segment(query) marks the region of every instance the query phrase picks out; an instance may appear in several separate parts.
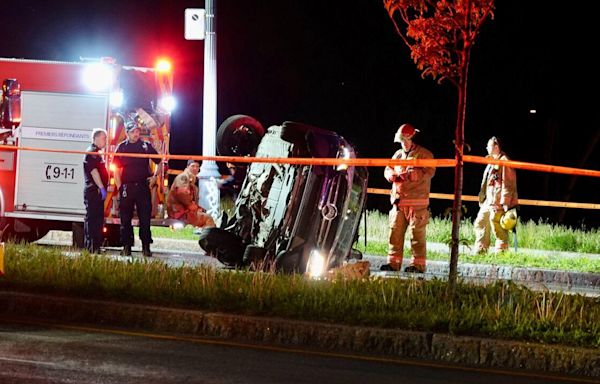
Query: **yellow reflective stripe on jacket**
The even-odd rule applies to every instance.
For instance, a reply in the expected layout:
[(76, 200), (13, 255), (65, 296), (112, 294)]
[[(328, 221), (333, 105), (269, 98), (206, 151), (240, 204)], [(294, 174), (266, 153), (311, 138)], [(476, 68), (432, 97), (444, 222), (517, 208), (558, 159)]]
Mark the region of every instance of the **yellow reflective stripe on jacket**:
[(429, 198), (423, 198), (421, 199), (400, 199), (396, 205), (399, 206), (428, 206), (429, 204)]

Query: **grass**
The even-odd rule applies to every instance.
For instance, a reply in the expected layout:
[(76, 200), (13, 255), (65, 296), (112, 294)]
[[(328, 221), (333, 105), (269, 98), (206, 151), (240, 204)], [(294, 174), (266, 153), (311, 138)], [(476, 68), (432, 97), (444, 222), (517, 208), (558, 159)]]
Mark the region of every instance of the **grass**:
[[(523, 223), (519, 223), (517, 227), (517, 238), (519, 247), (523, 248), (600, 254), (600, 229), (592, 229), (588, 230), (572, 228), (548, 223), (542, 221), (538, 222), (530, 221)], [(388, 233), (388, 215), (377, 211), (369, 211), (367, 216), (367, 236), (368, 242), (382, 242), (387, 243)], [(450, 240), (451, 230), (451, 220), (442, 218), (432, 218), (427, 227), (427, 241), (446, 243)], [(473, 244), (475, 240), (472, 221), (462, 221), (460, 239), (465, 239), (467, 243)], [(361, 223), (360, 235), (365, 232)], [(378, 245), (374, 250), (382, 251)], [(509, 236), (512, 244), (512, 235)]]
[(596, 348), (600, 347), (600, 304), (597, 299), (559, 293), (537, 293), (511, 283), (500, 282), (489, 286), (482, 286), (459, 283), (455, 300), (447, 300), (445, 282), (391, 279), (339, 280), (332, 282), (307, 280), (301, 276), (243, 272), (219, 272), (208, 267), (169, 267), (158, 261), (148, 262), (144, 261), (124, 262), (85, 254), (76, 258), (62, 256), (60, 250), (32, 245), (9, 245), (6, 250), (6, 275), (0, 279), (0, 288), (56, 293), (88, 298), (113, 299), (169, 306), (254, 315), (262, 315), (354, 325), (384, 327), (521, 340)]
[[(600, 230), (592, 229), (588, 231), (541, 222), (529, 221), (518, 225), (517, 230), (519, 248), (564, 251), (600, 254)], [(501, 254), (469, 255), (469, 248), (461, 245), (460, 262), (542, 268), (547, 269), (600, 273), (600, 259), (584, 255), (576, 257), (559, 257), (551, 254), (535, 253), (520, 250), (519, 252), (509, 251)], [(368, 244), (364, 247), (364, 222), (359, 230), (360, 238), (356, 247), (365, 254), (386, 256), (388, 245), (388, 215), (375, 211), (369, 211), (367, 221), (367, 234)], [(427, 229), (427, 237), (430, 242), (448, 243), (450, 238), (451, 224), (450, 219), (432, 218)], [(162, 227), (152, 227), (153, 237), (160, 238), (169, 238), (191, 240), (198, 240), (198, 235), (194, 234), (192, 227), (188, 226), (180, 231)], [(474, 242), (474, 235), (472, 222), (466, 221), (461, 224), (461, 238), (463, 242), (471, 246)], [(428, 260), (448, 261), (450, 254), (428, 250)], [(410, 251), (406, 249), (405, 254), (410, 256)], [(227, 209), (231, 212), (231, 206)], [(512, 244), (512, 234), (510, 238)]]
[[(520, 248), (561, 251), (583, 253), (600, 254), (600, 229), (579, 229), (548, 223), (543, 221), (535, 222), (531, 220), (524, 223), (519, 223), (517, 227), (518, 244)], [(388, 214), (377, 211), (369, 211), (367, 215), (367, 253), (384, 255), (387, 251), (388, 227)], [(432, 242), (449, 243), (451, 231), (451, 220), (442, 218), (432, 218), (427, 228), (427, 239)], [(188, 226), (180, 231), (162, 227), (152, 227), (153, 237), (197, 240), (198, 236), (193, 233), (193, 228)], [(472, 222), (464, 221), (461, 225), (461, 237), (466, 243), (473, 244), (475, 239)], [(359, 233), (360, 237), (359, 244), (364, 244), (364, 222), (361, 222)], [(230, 218), (232, 210), (231, 201), (226, 208)], [(509, 237), (512, 245), (513, 239), (511, 234)], [(362, 245), (362, 251), (366, 248)]]

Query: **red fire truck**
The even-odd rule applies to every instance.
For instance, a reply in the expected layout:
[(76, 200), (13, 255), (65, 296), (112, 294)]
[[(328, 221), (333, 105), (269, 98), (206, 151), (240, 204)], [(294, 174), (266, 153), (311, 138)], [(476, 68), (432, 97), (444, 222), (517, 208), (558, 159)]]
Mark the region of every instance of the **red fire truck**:
[[(91, 142), (91, 133), (94, 128), (105, 128), (108, 133), (107, 153), (113, 152), (118, 144), (126, 138), (124, 127), (125, 119), (136, 118), (142, 129), (142, 135), (153, 144), (159, 153), (168, 155), (169, 141), (170, 113), (174, 106), (172, 91), (172, 69), (169, 61), (159, 60), (154, 68), (119, 65), (113, 58), (90, 59), (79, 62), (62, 62), (0, 58), (0, 80), (2, 84), (0, 143), (0, 230), (4, 230), (4, 238), (11, 237), (19, 240), (34, 241), (42, 237), (51, 229), (73, 230), (74, 245), (81, 245), (83, 237), (83, 223), (85, 212), (83, 200), (83, 154), (68, 151), (84, 151)], [(112, 184), (105, 205), (106, 226), (104, 231), (109, 243), (118, 243), (118, 204), (114, 184), (112, 160), (108, 155), (106, 159)], [(155, 222), (164, 219), (164, 205), (167, 188), (164, 177), (153, 191), (153, 218)], [(38, 149), (59, 150), (56, 152), (45, 152)]]

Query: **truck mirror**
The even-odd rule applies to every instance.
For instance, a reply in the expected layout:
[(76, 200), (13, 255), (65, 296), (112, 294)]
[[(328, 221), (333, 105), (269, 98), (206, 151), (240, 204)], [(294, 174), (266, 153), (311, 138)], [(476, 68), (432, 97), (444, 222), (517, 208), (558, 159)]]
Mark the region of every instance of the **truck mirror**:
[(0, 118), (2, 127), (6, 129), (13, 129), (19, 126), (21, 122), (21, 91), (19, 82), (15, 79), (4, 79), (2, 83), (2, 96), (0, 104)]

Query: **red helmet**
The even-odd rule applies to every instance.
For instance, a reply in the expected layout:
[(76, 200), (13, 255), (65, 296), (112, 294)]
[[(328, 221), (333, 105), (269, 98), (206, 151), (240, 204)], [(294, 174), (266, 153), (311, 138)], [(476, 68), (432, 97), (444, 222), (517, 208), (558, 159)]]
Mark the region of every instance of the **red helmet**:
[(397, 131), (394, 138), (394, 142), (400, 142), (401, 137), (403, 136), (408, 138), (412, 138), (419, 130), (414, 128), (411, 124), (406, 123), (400, 126)]

